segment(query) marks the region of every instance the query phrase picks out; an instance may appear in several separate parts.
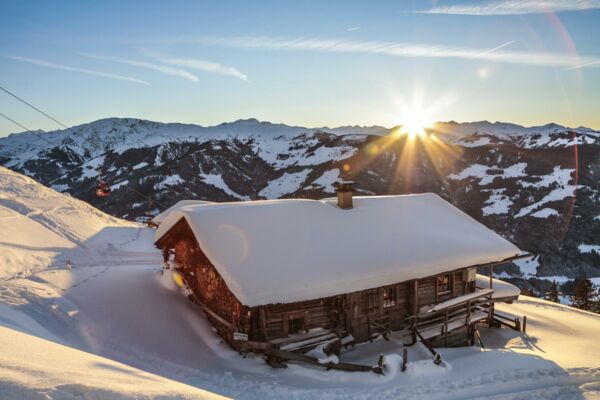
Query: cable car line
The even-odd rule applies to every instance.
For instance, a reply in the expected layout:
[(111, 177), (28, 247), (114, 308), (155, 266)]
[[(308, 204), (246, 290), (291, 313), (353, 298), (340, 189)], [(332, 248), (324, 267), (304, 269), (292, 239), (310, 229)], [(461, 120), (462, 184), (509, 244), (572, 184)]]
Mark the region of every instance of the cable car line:
[(29, 103), (8, 90), (1, 86), (0, 85), (0, 89), (21, 102), (52, 120), (63, 127), (68, 129), (68, 127), (64, 124), (47, 114), (38, 108)]
[[(2, 113), (0, 113), (1, 116), (30, 133), (43, 140), (52, 146), (56, 146), (58, 144), (53, 143), (22, 124)], [(96, 195), (99, 197), (108, 197), (111, 192), (110, 187), (106, 182), (100, 181), (96, 187)], [(144, 194), (128, 186), (124, 188), (133, 193), (135, 193), (145, 199), (147, 195)], [(88, 185), (87, 183), (82, 183), (81, 185), (71, 188), (71, 192), (76, 192)], [(115, 154), (115, 158), (130, 166), (132, 169), (132, 165)], [(154, 203), (166, 209), (167, 207), (155, 198)], [(107, 152), (104, 153), (92, 158), (89, 161), (99, 157), (104, 156)], [(65, 176), (63, 174), (62, 176), (51, 181), (50, 184)], [(42, 129), (38, 129), (44, 133), (50, 133)]]

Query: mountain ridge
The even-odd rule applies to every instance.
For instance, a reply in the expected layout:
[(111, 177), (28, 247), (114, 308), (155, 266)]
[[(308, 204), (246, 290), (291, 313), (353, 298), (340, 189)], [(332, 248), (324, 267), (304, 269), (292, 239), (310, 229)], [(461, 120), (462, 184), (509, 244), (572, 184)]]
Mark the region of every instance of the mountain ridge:
[[(29, 132), (0, 139), (0, 164), (31, 177), (59, 191), (68, 193), (118, 217), (143, 220), (154, 215), (179, 200), (237, 201), (287, 197), (324, 198), (334, 194), (334, 181), (346, 178), (356, 180), (358, 195), (377, 195), (432, 192), (438, 194), (523, 249), (537, 255), (535, 267), (516, 265), (503, 270), (524, 287), (538, 285), (537, 278), (543, 276), (600, 276), (600, 255), (595, 250), (600, 232), (597, 206), (600, 202), (600, 133), (594, 130), (565, 128), (554, 123), (538, 127), (521, 127), (515, 124), (485, 122), (440, 124), (425, 136), (412, 139), (407, 135), (375, 135), (382, 127), (346, 127), (313, 129), (248, 119), (207, 127), (185, 124), (168, 124), (128, 118), (111, 118), (52, 133), (51, 145)], [(114, 193), (108, 198), (96, 198), (94, 189), (99, 179), (106, 181)]]

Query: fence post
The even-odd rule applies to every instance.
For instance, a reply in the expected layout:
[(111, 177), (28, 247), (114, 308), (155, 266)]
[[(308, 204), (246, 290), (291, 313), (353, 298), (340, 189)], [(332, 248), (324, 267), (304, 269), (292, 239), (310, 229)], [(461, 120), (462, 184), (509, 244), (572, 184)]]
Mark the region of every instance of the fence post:
[(407, 363), (408, 353), (406, 348), (404, 348), (403, 351), (403, 357), (402, 355), (403, 360), (401, 370), (403, 372), (405, 371), (407, 367), (406, 368)]
[(523, 333), (527, 333), (526, 332), (527, 316), (524, 316), (523, 318), (523, 322), (522, 331)]

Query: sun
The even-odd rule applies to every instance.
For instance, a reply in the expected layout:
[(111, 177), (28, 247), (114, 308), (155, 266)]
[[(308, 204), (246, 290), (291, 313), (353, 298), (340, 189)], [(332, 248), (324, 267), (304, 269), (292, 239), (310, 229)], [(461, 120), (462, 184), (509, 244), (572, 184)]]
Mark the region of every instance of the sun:
[(400, 134), (407, 134), (411, 138), (426, 136), (426, 129), (432, 126), (434, 121), (428, 113), (423, 110), (416, 108), (412, 109), (406, 110), (400, 118)]

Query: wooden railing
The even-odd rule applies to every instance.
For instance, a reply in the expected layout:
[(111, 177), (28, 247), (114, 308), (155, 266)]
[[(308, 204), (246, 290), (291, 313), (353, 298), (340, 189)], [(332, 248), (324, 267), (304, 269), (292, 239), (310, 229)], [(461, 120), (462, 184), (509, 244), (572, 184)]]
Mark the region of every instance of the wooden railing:
[(492, 292), (488, 291), (477, 296), (471, 297), (464, 301), (453, 304), (445, 308), (438, 310), (420, 313), (407, 318), (413, 337), (413, 343), (419, 338), (422, 343), (428, 348), (434, 357), (436, 363), (440, 362), (439, 356), (430, 344), (430, 339), (444, 334), (444, 344), (447, 344), (448, 333), (454, 329), (465, 326), (471, 326), (473, 319), (489, 321), (492, 317), (493, 309)]

